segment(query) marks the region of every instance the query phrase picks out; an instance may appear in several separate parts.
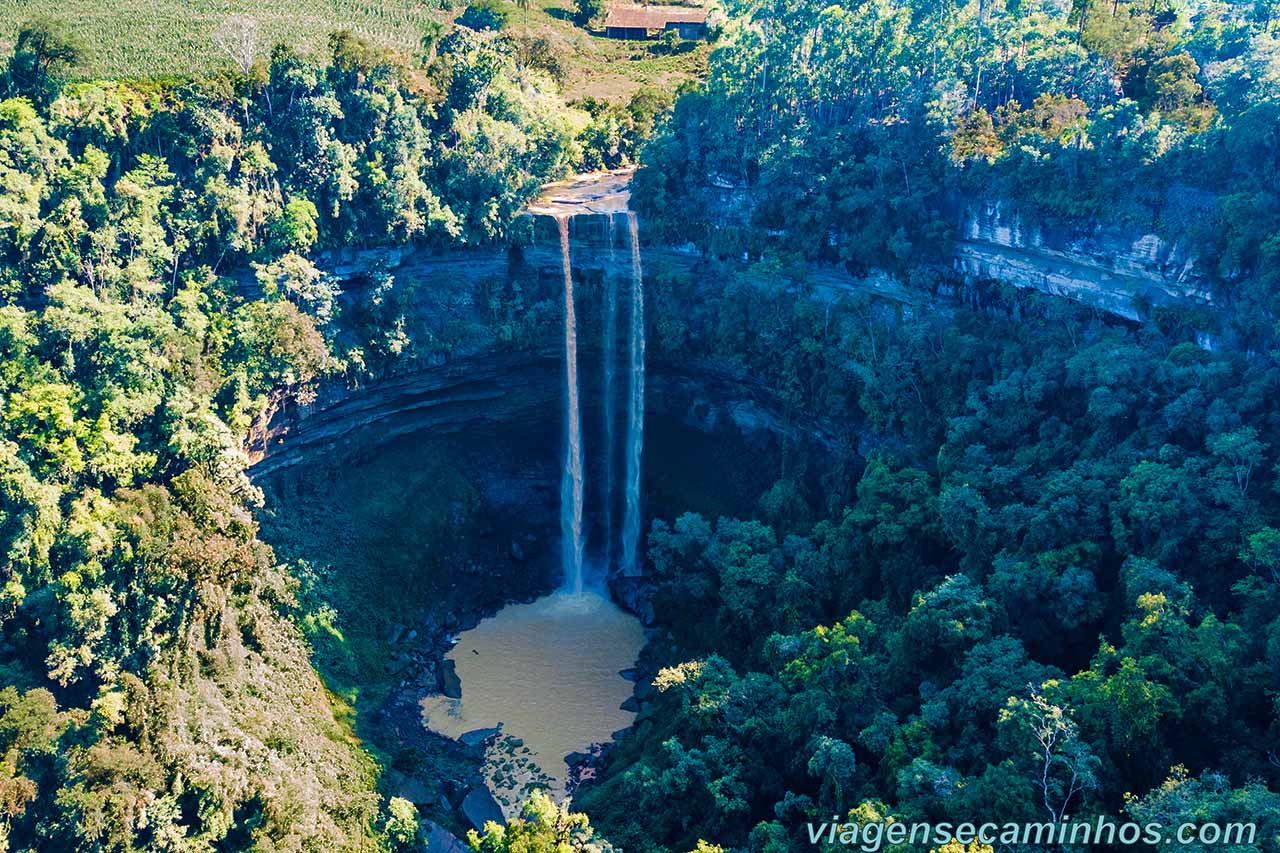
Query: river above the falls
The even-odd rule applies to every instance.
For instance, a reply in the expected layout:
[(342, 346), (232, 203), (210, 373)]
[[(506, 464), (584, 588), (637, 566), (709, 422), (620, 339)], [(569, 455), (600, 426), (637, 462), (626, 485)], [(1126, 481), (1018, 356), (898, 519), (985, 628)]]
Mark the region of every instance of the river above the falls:
[(501, 736), (489, 742), (484, 770), (491, 789), (506, 813), (515, 814), (523, 798), (535, 787), (544, 787), (561, 796), (569, 776), (565, 756), (611, 740), (612, 733), (631, 725), (635, 715), (619, 708), (632, 694), (633, 685), (619, 673), (634, 664), (645, 639), (640, 621), (594, 591), (577, 594), (559, 592), (530, 603), (511, 605), (460, 635), (458, 643), (446, 656), (454, 665), (461, 684), (461, 699), (430, 695), (422, 700), (423, 722), (429, 729), (453, 738), (501, 726)]

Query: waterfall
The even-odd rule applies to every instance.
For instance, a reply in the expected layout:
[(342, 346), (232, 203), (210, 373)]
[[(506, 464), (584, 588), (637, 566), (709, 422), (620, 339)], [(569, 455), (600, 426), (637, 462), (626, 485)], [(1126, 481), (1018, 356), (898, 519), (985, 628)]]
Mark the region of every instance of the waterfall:
[[(642, 530), (640, 497), (645, 399), (645, 340), (643, 280), (636, 214), (626, 209), (626, 195), (614, 185), (610, 196), (597, 207), (572, 205), (550, 196), (529, 207), (531, 213), (553, 217), (558, 227), (564, 284), (566, 434), (562, 476), (560, 518), (562, 541), (563, 589), (569, 593), (581, 593), (587, 585), (584, 523), (585, 465), (578, 362), (578, 336), (570, 239), (571, 217), (578, 214), (604, 216), (608, 255), (601, 296), (602, 408), (601, 454), (603, 458), (600, 493), (604, 576), (635, 576), (638, 572)], [(630, 243), (632, 276), (628, 354), (627, 427), (622, 452), (624, 470), (619, 468), (618, 409), (620, 405), (620, 289), (621, 276), (613, 274), (617, 212), (626, 214)]]
[(567, 438), (561, 488), (562, 559), (566, 590), (579, 594), (583, 588), (583, 460), (578, 385), (577, 336), (572, 273), (569, 242), (569, 222), (567, 216), (557, 215), (564, 279), (565, 323)]
[(626, 451), (626, 497), (624, 522), (622, 534), (623, 548), (622, 575), (633, 576), (638, 573), (637, 557), (641, 531), (640, 499), (644, 417), (645, 345), (643, 281), (636, 214), (628, 210), (627, 214), (632, 261), (632, 288), (630, 341), (629, 345), (630, 367), (630, 393), (628, 401), (628, 425)]
[(614, 510), (615, 422), (614, 384), (616, 368), (616, 337), (617, 285), (616, 278), (609, 273), (613, 265), (615, 228), (614, 218), (611, 212), (606, 218), (609, 263), (605, 268), (602, 354), (603, 376), (602, 380), (603, 414), (603, 431), (605, 447), (604, 480), (602, 494), (603, 523), (605, 536), (604, 559), (606, 574), (612, 565), (614, 534)]

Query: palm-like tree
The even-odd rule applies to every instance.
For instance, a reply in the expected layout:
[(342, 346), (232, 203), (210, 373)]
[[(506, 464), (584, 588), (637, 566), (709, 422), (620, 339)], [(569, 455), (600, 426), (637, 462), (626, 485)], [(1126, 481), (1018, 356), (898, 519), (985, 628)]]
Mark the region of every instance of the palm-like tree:
[(520, 55), (522, 69), (526, 62), (526, 58), (525, 54), (528, 49), (529, 29), (529, 10), (530, 0), (515, 0), (516, 6), (523, 11), (524, 18), (525, 42), (521, 47)]

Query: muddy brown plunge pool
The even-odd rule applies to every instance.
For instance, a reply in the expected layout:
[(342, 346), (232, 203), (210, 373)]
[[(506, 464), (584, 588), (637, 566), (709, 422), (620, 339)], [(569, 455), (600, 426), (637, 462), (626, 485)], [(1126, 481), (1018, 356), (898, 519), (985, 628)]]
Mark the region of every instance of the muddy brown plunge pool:
[(630, 725), (635, 715), (619, 708), (632, 694), (632, 684), (619, 673), (633, 665), (645, 640), (640, 622), (594, 591), (573, 594), (561, 592), (528, 603), (509, 606), (460, 635), (458, 643), (446, 657), (454, 663), (461, 685), (461, 699), (433, 696), (422, 699), (423, 723), (437, 733), (456, 738), (494, 728), (502, 730), (487, 746), (485, 773), (498, 801), (509, 815), (515, 812), (531, 788), (544, 787), (563, 795), (568, 771), (565, 756), (610, 741), (613, 733)]

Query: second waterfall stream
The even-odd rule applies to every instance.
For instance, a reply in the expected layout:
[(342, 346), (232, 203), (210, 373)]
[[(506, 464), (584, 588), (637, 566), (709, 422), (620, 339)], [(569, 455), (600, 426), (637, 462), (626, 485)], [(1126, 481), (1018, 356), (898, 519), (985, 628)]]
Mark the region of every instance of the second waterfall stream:
[(629, 352), (630, 360), (630, 393), (628, 403), (628, 422), (626, 468), (626, 498), (623, 531), (623, 546), (622, 573), (625, 577), (637, 575), (641, 520), (640, 503), (644, 416), (645, 348), (643, 278), (636, 215), (628, 210), (627, 215), (632, 261), (632, 296)]

